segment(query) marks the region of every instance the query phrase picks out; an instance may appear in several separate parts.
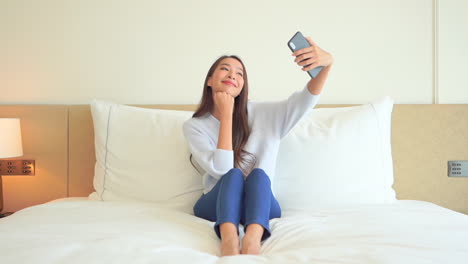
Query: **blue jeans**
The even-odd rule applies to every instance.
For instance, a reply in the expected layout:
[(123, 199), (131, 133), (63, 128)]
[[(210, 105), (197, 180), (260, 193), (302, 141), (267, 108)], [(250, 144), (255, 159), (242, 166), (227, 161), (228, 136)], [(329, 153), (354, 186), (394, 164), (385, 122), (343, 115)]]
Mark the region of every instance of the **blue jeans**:
[(214, 229), (218, 237), (221, 238), (219, 227), (220, 224), (228, 222), (233, 223), (237, 228), (240, 222), (246, 231), (248, 225), (253, 223), (260, 224), (264, 229), (262, 241), (270, 236), (269, 220), (275, 218), (281, 217), (281, 209), (271, 190), (271, 183), (267, 174), (261, 169), (257, 168), (252, 171), (245, 180), (241, 170), (234, 168), (224, 174), (211, 191), (201, 196), (193, 208), (196, 216), (207, 220), (215, 222)]

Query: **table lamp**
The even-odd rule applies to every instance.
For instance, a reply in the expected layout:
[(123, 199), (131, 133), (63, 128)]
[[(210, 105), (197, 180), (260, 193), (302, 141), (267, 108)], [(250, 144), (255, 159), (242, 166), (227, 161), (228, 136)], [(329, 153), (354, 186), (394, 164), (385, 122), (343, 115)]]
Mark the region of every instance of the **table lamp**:
[[(23, 155), (22, 143), (20, 123), (20, 118), (0, 118), (0, 159), (5, 158), (19, 157)], [(1, 175), (8, 171), (8, 167), (3, 164), (0, 167), (0, 213), (3, 209), (3, 200), (2, 179)]]

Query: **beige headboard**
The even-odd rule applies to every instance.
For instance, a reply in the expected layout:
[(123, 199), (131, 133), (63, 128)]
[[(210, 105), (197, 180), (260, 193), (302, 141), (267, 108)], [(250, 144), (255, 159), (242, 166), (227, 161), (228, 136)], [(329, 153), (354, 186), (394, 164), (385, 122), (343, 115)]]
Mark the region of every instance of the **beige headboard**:
[[(5, 211), (12, 211), (60, 197), (86, 196), (94, 190), (92, 184), (95, 158), (94, 154), (93, 127), (89, 105), (49, 106), (0, 106), (0, 117), (22, 117), (22, 126), (25, 149), (25, 157), (36, 159), (36, 176), (27, 178), (21, 177), (4, 176)], [(392, 151), (394, 166), (395, 182), (394, 186), (398, 199), (411, 199), (429, 201), (447, 208), (468, 214), (468, 178), (447, 177), (447, 160), (468, 160), (468, 105), (408, 105), (396, 104), (394, 108), (392, 119)], [(140, 107), (185, 110), (193, 110), (195, 105), (156, 105), (144, 106)], [(32, 191), (32, 180), (42, 188), (41, 194), (31, 195), (26, 190)], [(352, 105), (319, 105), (316, 107), (339, 107)], [(34, 133), (28, 129), (36, 129)]]

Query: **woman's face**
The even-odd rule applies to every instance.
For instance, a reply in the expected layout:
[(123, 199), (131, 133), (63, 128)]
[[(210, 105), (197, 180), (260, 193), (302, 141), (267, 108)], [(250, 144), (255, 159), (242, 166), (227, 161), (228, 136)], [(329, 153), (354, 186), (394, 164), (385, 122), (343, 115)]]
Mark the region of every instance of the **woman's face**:
[(238, 60), (231, 58), (225, 58), (219, 63), (213, 74), (209, 77), (207, 85), (211, 87), (213, 92), (226, 92), (235, 98), (240, 94), (243, 88), (244, 82), (244, 77), (243, 79), (244, 71), (242, 65)]

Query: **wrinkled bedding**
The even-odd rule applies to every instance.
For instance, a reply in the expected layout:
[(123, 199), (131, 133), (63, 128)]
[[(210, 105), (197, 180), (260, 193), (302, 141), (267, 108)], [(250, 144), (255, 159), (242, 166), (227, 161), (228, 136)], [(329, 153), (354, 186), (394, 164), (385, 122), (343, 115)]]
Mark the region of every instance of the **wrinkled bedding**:
[(204, 263), (353, 263), (451, 263), (468, 263), (468, 216), (422, 201), (399, 201), (389, 204), (331, 208), (313, 211), (285, 211), (282, 218), (271, 220), (272, 236), (262, 244), (262, 256), (243, 255), (219, 258), (219, 241), (212, 229), (213, 223), (184, 212), (153, 203), (92, 201), (85, 198), (59, 200), (24, 209), (8, 217), (0, 219), (0, 263)]

